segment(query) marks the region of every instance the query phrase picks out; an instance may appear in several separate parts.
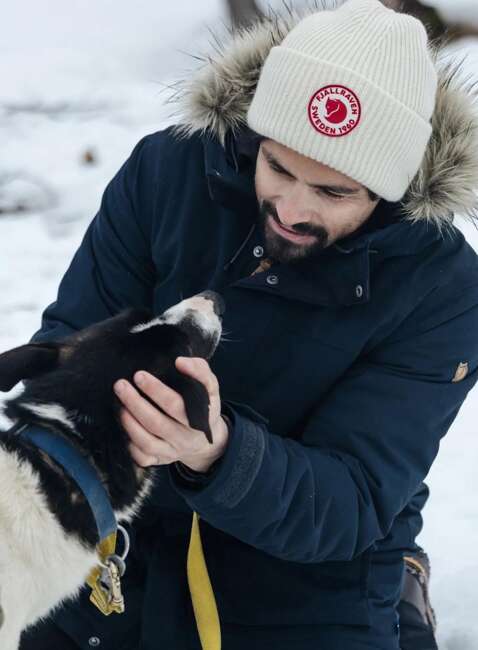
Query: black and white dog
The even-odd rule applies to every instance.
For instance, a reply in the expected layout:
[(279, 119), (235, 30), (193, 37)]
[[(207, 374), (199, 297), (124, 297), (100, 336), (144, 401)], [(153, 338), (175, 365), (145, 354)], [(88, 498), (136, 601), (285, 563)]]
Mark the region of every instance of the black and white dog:
[(204, 431), (211, 442), (208, 418), (208, 393), (203, 385), (176, 370), (174, 363), (177, 356), (198, 356), (209, 360), (221, 339), (224, 304), (218, 293), (206, 291), (180, 302), (155, 318), (148, 310), (131, 309), (55, 342), (27, 344), (0, 354), (0, 390), (7, 391), (25, 379), (25, 391), (6, 403), (5, 413), (15, 424), (0, 436), (0, 650), (17, 650), (22, 630), (45, 617), (66, 599), (77, 596), (88, 575), (98, 563), (98, 529), (90, 507), (78, 485), (64, 469), (47, 454), (18, 433), (22, 425), (40, 426), (74, 445), (95, 469), (103, 484), (117, 521), (132, 522), (153, 484), (155, 468), (142, 468), (135, 463), (128, 451), (129, 437), (120, 424), (119, 415), (121, 403), (114, 393), (113, 384), (122, 377), (131, 381), (136, 370), (146, 369), (182, 395), (191, 427)]

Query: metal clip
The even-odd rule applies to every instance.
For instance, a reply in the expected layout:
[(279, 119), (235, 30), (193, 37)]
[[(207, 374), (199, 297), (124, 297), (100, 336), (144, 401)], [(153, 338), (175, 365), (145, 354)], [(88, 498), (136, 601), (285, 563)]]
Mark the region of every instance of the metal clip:
[(110, 587), (109, 592), (109, 598), (110, 600), (109, 605), (114, 612), (123, 613), (125, 610), (124, 598), (121, 591), (120, 570), (117, 563), (111, 557), (108, 562), (109, 568)]
[(99, 562), (102, 569), (96, 578), (90, 597), (90, 601), (105, 615), (109, 615), (114, 612), (122, 614), (125, 610), (125, 604), (121, 589), (121, 578), (124, 574), (126, 569), (125, 559), (129, 551), (130, 545), (128, 533), (122, 526), (118, 525), (118, 529), (123, 533), (125, 546), (122, 556), (114, 554), (108, 556), (104, 562)]
[(102, 614), (106, 616), (110, 614), (114, 611), (110, 606), (110, 591), (104, 588), (100, 582), (99, 577), (94, 586), (90, 595), (90, 601), (99, 609)]
[(90, 600), (104, 615), (108, 615), (114, 612), (122, 614), (125, 610), (124, 598), (121, 589), (121, 569), (116, 559), (122, 560), (116, 556), (108, 558), (107, 563), (107, 569), (102, 571), (101, 577), (97, 578), (95, 585), (90, 596)]

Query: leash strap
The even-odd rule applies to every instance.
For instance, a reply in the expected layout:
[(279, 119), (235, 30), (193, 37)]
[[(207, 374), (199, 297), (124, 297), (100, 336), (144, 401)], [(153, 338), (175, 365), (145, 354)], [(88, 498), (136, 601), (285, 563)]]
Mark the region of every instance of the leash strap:
[(203, 650), (221, 650), (221, 632), (218, 611), (204, 556), (199, 527), (199, 515), (193, 511), (191, 533), (187, 558), (187, 575), (193, 608), (201, 644)]

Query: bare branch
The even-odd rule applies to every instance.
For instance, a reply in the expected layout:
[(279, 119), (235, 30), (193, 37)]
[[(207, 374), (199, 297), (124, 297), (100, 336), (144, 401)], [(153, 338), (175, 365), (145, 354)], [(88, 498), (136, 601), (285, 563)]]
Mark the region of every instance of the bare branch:
[(255, 0), (226, 0), (227, 5), (233, 29), (237, 30), (251, 25), (258, 20), (265, 17), (257, 5)]

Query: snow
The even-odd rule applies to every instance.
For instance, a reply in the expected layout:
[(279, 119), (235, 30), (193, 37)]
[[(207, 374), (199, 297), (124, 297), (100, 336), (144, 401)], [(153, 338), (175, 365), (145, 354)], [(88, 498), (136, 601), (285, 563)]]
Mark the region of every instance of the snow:
[[(197, 65), (185, 52), (203, 52), (209, 38), (208, 28), (221, 29), (220, 19), (225, 20), (221, 0), (182, 0), (172, 3), (138, 0), (134, 3), (100, 0), (86, 5), (78, 0), (49, 0), (47, 14), (44, 5), (33, 0), (18, 0), (3, 7), (0, 28), (0, 199), (0, 304), (2, 316), (0, 324), (0, 351), (26, 342), (39, 327), (41, 312), (56, 296), (58, 284), (98, 207), (103, 189), (140, 138), (171, 123), (162, 86)], [(425, 527), (418, 540), (430, 554), (432, 566), (431, 595), (439, 623), (439, 638), (441, 650), (466, 650), (478, 647), (478, 528), (477, 479), (478, 441), (475, 424), (478, 420), (478, 389), (472, 390), (445, 439), (428, 478), (431, 496), (424, 512)], [(434, 4), (459, 21), (463, 18), (478, 23), (477, 0), (434, 0)], [(478, 76), (478, 41), (464, 39), (451, 50), (460, 57), (467, 53), (466, 67)], [(478, 231), (463, 220), (457, 221), (473, 247), (478, 251)]]
[(425, 4), (433, 6), (448, 20), (460, 23), (465, 23), (478, 25), (478, 11), (476, 3), (476, 0), (428, 0)]

